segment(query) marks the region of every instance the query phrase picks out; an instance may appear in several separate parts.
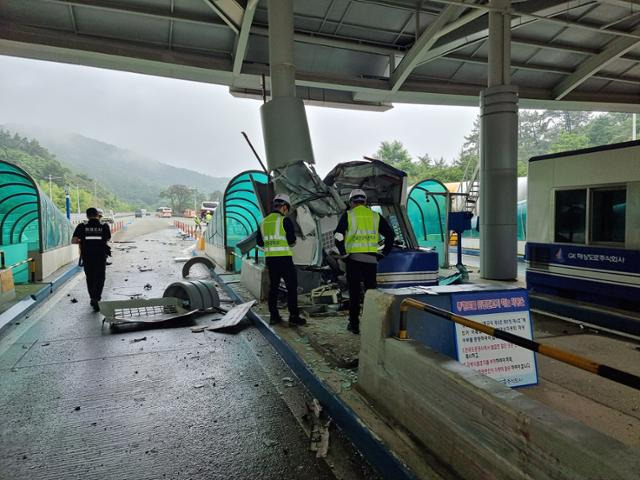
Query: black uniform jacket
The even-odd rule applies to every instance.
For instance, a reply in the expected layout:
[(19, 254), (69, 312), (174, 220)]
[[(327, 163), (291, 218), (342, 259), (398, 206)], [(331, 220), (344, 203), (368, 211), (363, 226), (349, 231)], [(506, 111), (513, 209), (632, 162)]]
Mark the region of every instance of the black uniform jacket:
[(79, 238), (80, 242), (81, 254), (84, 261), (88, 261), (102, 259), (103, 261), (110, 252), (110, 248), (107, 244), (111, 237), (109, 225), (101, 223), (98, 219), (91, 219), (86, 223), (82, 223), (77, 226), (72, 236)]

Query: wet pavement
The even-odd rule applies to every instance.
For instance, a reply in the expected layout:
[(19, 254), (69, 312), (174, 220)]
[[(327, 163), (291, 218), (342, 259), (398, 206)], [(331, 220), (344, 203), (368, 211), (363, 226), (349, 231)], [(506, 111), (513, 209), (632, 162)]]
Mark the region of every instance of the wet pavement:
[[(0, 479), (293, 479), (370, 478), (370, 470), (352, 450), (344, 455), (351, 473), (336, 474), (335, 466), (309, 452), (309, 441), (302, 419), (307, 398), (291, 372), (256, 330), (248, 325), (233, 333), (210, 332), (192, 333), (188, 325), (147, 330), (113, 330), (101, 323), (102, 316), (91, 311), (83, 277), (80, 273), (32, 315), (13, 327), (0, 341)], [(108, 270), (104, 299), (125, 299), (136, 292), (160, 297), (165, 286), (178, 279), (180, 266), (172, 257), (183, 256), (193, 242), (181, 241), (164, 220), (144, 219), (130, 227), (129, 236), (142, 233), (133, 243), (114, 244), (114, 263)], [(332, 450), (350, 450), (335, 435)], [(151, 272), (138, 273), (139, 265), (153, 268)], [(150, 293), (142, 290), (145, 283), (153, 284)]]

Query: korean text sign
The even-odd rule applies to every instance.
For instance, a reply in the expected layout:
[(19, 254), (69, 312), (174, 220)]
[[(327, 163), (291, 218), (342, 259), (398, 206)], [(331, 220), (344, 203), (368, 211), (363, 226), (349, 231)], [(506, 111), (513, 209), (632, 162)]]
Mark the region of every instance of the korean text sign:
[[(537, 372), (534, 352), (461, 325), (456, 324), (456, 345), (459, 362), (510, 387), (516, 387), (537, 384)], [(528, 339), (532, 339), (532, 332), (527, 291), (523, 289), (477, 293), (452, 294), (452, 311), (456, 314), (467, 317), (475, 321)]]

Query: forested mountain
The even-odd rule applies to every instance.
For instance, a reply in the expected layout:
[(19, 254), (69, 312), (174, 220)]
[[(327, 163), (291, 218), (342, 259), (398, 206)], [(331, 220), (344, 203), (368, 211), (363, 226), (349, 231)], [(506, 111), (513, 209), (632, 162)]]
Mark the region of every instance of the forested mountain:
[[(528, 167), (528, 159), (535, 156), (632, 140), (632, 114), (616, 113), (575, 112), (540, 110), (520, 110), (519, 117), (518, 175), (526, 176)], [(435, 159), (429, 156), (428, 152), (414, 159), (398, 140), (382, 142), (375, 156), (407, 172), (412, 183), (428, 178), (435, 178), (445, 182), (462, 181), (465, 171), (471, 174), (478, 160), (479, 144), (479, 119), (477, 119), (471, 132), (465, 137), (465, 141), (457, 158), (448, 161), (443, 158)]]
[(166, 200), (162, 198), (160, 193), (170, 186), (176, 184), (183, 184), (200, 191), (207, 197), (213, 192), (224, 190), (229, 178), (213, 177), (190, 170), (161, 163), (125, 149), (77, 134), (23, 125), (10, 125), (11, 130), (37, 138), (40, 143), (53, 153), (62, 164), (80, 173), (94, 177), (121, 198), (137, 207), (145, 207), (154, 209)]
[[(125, 211), (131, 209), (131, 206), (121, 200), (107, 189), (99, 182), (86, 175), (76, 173), (61, 164), (48, 150), (41, 146), (37, 140), (23, 137), (5, 130), (0, 129), (0, 160), (4, 160), (17, 165), (29, 173), (39, 184), (42, 190), (53, 199), (57, 207), (64, 211), (65, 207), (65, 188), (69, 188), (71, 199), (72, 210), (75, 212), (78, 207), (78, 197), (80, 201), (80, 207), (82, 211), (93, 205), (105, 209), (112, 209), (118, 211)], [(51, 183), (48, 182), (51, 175)]]

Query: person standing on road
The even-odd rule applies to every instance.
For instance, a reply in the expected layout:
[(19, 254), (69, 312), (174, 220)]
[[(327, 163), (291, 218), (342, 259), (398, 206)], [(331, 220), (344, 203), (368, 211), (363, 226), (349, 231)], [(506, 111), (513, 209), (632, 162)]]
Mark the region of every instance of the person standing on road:
[(107, 255), (110, 256), (110, 248), (107, 242), (111, 239), (111, 232), (109, 226), (100, 222), (99, 217), (99, 211), (95, 208), (91, 207), (86, 210), (86, 214), (88, 219), (87, 223), (80, 223), (76, 228), (73, 234), (72, 243), (80, 245), (81, 258), (85, 272), (88, 292), (91, 300), (90, 303), (94, 311), (98, 311), (105, 280)]
[(283, 322), (277, 307), (280, 280), (284, 278), (287, 294), (289, 317), (289, 324), (294, 326), (307, 324), (305, 319), (299, 316), (297, 284), (297, 273), (292, 258), (292, 252), (291, 247), (295, 245), (296, 239), (293, 224), (287, 216), (291, 207), (289, 196), (279, 193), (274, 199), (272, 212), (265, 218), (257, 232), (256, 242), (258, 246), (263, 247), (270, 281), (268, 300), (271, 325)]
[(208, 225), (210, 224), (212, 220), (212, 216), (211, 212), (207, 212), (206, 215), (206, 224)]
[(202, 231), (201, 224), (201, 220), (199, 216), (197, 214), (194, 218), (195, 226), (195, 230), (196, 232), (200, 232)]
[[(351, 208), (343, 214), (334, 233), (335, 244), (346, 263), (346, 278), (348, 286), (350, 300), (349, 305), (349, 321), (347, 329), (355, 334), (359, 334), (359, 323), (360, 309), (363, 299), (361, 288), (361, 282), (365, 290), (377, 288), (377, 262), (380, 255), (385, 256), (391, 251), (395, 237), (395, 233), (384, 217), (366, 206), (366, 193), (360, 189), (353, 189), (350, 194), (349, 199)], [(380, 254), (378, 250), (380, 235), (384, 236), (384, 246)]]

